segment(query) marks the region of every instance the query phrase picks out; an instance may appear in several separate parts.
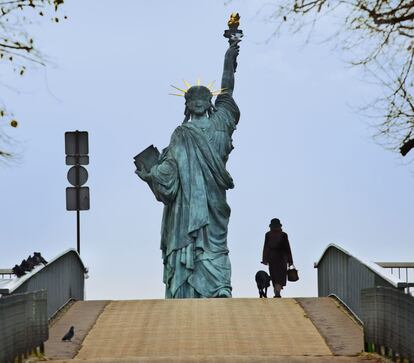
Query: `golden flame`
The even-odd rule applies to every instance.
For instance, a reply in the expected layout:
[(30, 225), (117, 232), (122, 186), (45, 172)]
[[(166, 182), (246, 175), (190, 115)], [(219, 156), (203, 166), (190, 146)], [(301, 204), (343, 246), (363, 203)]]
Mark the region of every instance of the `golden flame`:
[(229, 29), (230, 28), (237, 28), (240, 24), (240, 17), (239, 13), (232, 13), (228, 22)]

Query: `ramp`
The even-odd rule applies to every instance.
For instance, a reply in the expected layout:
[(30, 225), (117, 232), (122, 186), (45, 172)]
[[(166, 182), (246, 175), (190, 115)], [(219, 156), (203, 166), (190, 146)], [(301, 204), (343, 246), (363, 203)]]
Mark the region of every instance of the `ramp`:
[[(260, 362), (359, 362), (363, 358), (354, 356), (362, 349), (362, 343), (353, 357), (347, 356), (338, 357), (332, 348), (335, 344), (329, 343), (318, 328), (314, 305), (318, 299), (312, 303), (313, 312), (307, 313), (297, 300), (285, 298), (281, 299), (245, 299), (234, 298), (228, 299), (139, 300), (109, 302), (82, 343), (76, 356), (71, 361), (72, 356), (53, 357), (66, 362), (84, 361), (88, 363), (101, 362)], [(335, 325), (344, 317), (346, 323), (355, 324), (341, 309), (330, 306), (330, 314), (337, 315)], [(342, 339), (341, 350), (346, 345), (347, 339)]]

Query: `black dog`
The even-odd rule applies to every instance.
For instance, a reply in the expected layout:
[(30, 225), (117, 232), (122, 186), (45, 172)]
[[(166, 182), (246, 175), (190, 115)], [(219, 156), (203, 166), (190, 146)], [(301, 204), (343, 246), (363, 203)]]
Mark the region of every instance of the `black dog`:
[(255, 278), (259, 292), (260, 298), (265, 297), (263, 298), (267, 298), (267, 289), (270, 285), (271, 278), (270, 277), (267, 272), (261, 270), (256, 273)]

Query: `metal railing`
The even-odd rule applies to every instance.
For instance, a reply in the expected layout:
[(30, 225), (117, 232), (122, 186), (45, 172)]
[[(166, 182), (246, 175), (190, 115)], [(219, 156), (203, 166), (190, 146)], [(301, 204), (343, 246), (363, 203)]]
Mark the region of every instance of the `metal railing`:
[(14, 277), (14, 273), (13, 273), (12, 269), (0, 269), (0, 278), (5, 279), (5, 278), (12, 279)]
[(375, 351), (380, 354), (385, 355), (395, 360), (398, 358), (401, 361), (407, 360), (410, 362), (414, 362), (414, 336), (413, 332), (414, 322), (414, 297), (410, 295), (393, 288), (382, 287), (368, 288), (361, 291), (361, 297), (362, 317), (364, 324), (364, 332), (365, 350), (371, 352)]
[(410, 287), (414, 286), (414, 262), (376, 262), (376, 264), (380, 266), (389, 270), (390, 270), (391, 274), (396, 275), (398, 275), (399, 280), (400, 279), (404, 279), (407, 285), (406, 290), (407, 293), (410, 293)]
[(43, 354), (44, 344), (48, 337), (47, 294), (45, 290), (40, 291), (13, 295), (0, 298), (0, 363), (8, 363), (17, 360), (21, 361), (22, 357), (27, 357), (31, 352), (40, 350)]
[[(386, 268), (382, 267), (380, 263), (376, 263), (363, 259), (339, 246), (334, 244), (329, 244), (318, 261), (314, 265), (318, 270), (318, 296), (327, 296), (334, 295), (342, 301), (358, 319), (362, 320), (361, 315), (361, 290), (381, 286), (392, 288), (402, 291), (407, 291), (414, 283), (400, 278), (397, 275), (391, 274), (387, 267), (395, 269), (396, 263), (382, 263)], [(399, 268), (407, 266), (409, 269), (414, 263), (398, 263)]]
[(6, 279), (0, 280), (0, 294), (7, 295), (11, 295), (42, 290), (47, 290), (48, 296), (47, 312), (49, 318), (62, 306), (71, 299), (80, 300), (84, 300), (84, 282), (87, 269), (84, 265), (78, 253), (75, 250), (71, 249), (61, 253), (56, 257), (50, 260), (47, 265), (38, 265), (31, 271), (19, 278)]

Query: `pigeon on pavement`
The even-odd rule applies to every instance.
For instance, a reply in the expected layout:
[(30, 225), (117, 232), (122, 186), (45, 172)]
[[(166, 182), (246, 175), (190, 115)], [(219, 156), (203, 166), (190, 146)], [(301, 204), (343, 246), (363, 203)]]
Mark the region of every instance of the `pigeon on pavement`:
[(72, 337), (73, 339), (74, 333), (74, 326), (71, 326), (68, 332), (63, 336), (62, 341), (71, 341)]

